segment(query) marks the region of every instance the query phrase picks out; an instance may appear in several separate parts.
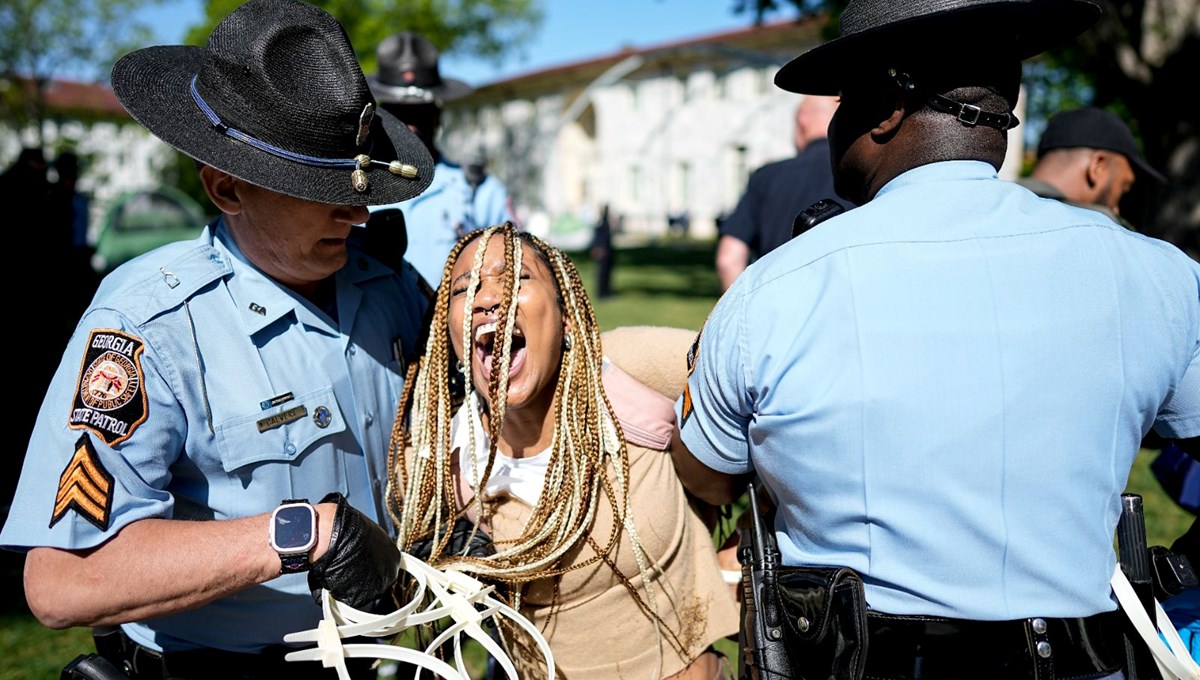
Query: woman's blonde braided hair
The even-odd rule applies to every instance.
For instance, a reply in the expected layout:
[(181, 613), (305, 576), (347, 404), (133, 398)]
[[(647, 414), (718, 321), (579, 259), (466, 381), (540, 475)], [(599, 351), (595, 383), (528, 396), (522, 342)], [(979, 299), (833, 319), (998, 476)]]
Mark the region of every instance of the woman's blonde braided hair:
[[(456, 243), (448, 257), (437, 293), (424, 355), (411, 367), (396, 417), (389, 452), (388, 508), (399, 531), (398, 545), (407, 552), (417, 540), (430, 540), (433, 549), (427, 562), (442, 568), (451, 568), (510, 585), (512, 605), (520, 607), (521, 585), (605, 561), (663, 631), (652, 588), (651, 564), (636, 533), (629, 505), (629, 458), (622, 431), (601, 383), (602, 352), (595, 314), (575, 266), (561, 251), (508, 223), (468, 233)], [(449, 325), (453, 268), (466, 246), (479, 239), (466, 290), (462, 355), (468, 359), (457, 366), (466, 384), (467, 399), (479, 405), (471, 378), (472, 313), (486, 246), (494, 235), (504, 238), (505, 274), (488, 388), (488, 457), (483, 470), (462, 470), (476, 490), (485, 488), (495, 461), (503, 423), (522, 260), (530, 249), (551, 270), (559, 295), (560, 309), (573, 330), (571, 346), (563, 353), (553, 401), (553, 440), (543, 492), (518, 538), (496, 545), (497, 553), (487, 556), (448, 554), (449, 539), (455, 520), (468, 510), (456, 507), (450, 426), (458, 400), (451, 393), (451, 357)], [(619, 573), (611, 556), (617, 544), (621, 527), (628, 533), (647, 595), (644, 601), (627, 577)], [(615, 521), (609, 535), (599, 542), (589, 532), (602, 496), (610, 502)], [(590, 545), (596, 554), (584, 561), (564, 566), (564, 555), (582, 541)], [(478, 492), (472, 502), (483, 525), (489, 509)], [(472, 418), (479, 418), (479, 408), (466, 409)], [(416, 454), (406, 458), (404, 451), (410, 445)], [(474, 450), (474, 425), (468, 426)], [(672, 633), (671, 645), (680, 647)]]

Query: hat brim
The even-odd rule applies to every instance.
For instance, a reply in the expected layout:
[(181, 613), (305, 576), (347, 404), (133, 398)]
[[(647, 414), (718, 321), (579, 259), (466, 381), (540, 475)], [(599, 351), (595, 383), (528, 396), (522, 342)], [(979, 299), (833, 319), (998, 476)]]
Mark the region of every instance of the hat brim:
[(442, 77), (440, 86), (420, 88), (432, 93), (434, 102), (428, 101), (420, 97), (415, 97), (410, 94), (411, 90), (406, 86), (397, 86), (381, 82), (374, 76), (369, 76), (367, 80), (373, 94), (381, 104), (419, 105), (432, 103), (442, 103), (459, 99), (472, 93), (475, 89), (464, 81)]
[(112, 87), (118, 99), (136, 121), (163, 141), (193, 159), (263, 188), (310, 201), (339, 205), (381, 205), (399, 202), (416, 196), (426, 189), (433, 180), (433, 159), (422, 143), (403, 123), (384, 111), (376, 111), (364, 149), (373, 159), (384, 161), (396, 160), (418, 167), (417, 178), (408, 179), (390, 172), (382, 166), (373, 163), (367, 171), (368, 188), (360, 193), (352, 186), (351, 168), (314, 166), (274, 155), (231, 137), (212, 125), (194, 101), (190, 92), (191, 79), (200, 70), (202, 49), (194, 46), (156, 46), (137, 50), (121, 58), (112, 70)]
[(1135, 173), (1140, 173), (1149, 177), (1160, 184), (1167, 184), (1168, 180), (1166, 176), (1148, 164), (1144, 159), (1139, 156), (1128, 158), (1135, 167)]
[[(850, 78), (861, 74), (863, 67), (881, 64), (888, 59), (888, 47), (898, 46), (897, 53), (904, 54), (909, 43), (915, 53), (936, 45), (947, 60), (959, 60), (1009, 58), (1024, 60), (1068, 41), (1092, 26), (1101, 15), (1100, 8), (1088, 0), (1047, 0), (1017, 2), (1007, 1), (972, 4), (959, 8), (899, 21), (837, 38), (812, 48), (784, 65), (776, 74), (774, 82), (781, 89), (802, 94), (837, 95)], [(946, 36), (957, 36), (972, 48), (972, 52), (944, 48)], [(1015, 35), (1015, 40), (1004, 46), (997, 46), (991, 37), (1000, 34)], [(977, 28), (980, 32), (979, 36), (964, 35)]]

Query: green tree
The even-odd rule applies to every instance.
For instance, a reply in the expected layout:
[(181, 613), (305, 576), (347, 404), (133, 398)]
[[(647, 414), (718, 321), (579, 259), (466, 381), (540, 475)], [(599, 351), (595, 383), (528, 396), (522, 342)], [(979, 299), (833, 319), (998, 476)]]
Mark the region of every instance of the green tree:
[[(425, 35), (441, 52), (477, 56), (501, 62), (508, 56), (523, 53), (523, 47), (540, 27), (543, 11), (536, 0), (349, 0), (308, 0), (312, 4), (325, 9), (343, 24), (367, 73), (375, 70), (375, 47), (388, 36), (399, 31), (412, 31)], [(188, 43), (202, 44), (215, 25), (245, 0), (207, 0), (205, 22), (189, 30)]]
[(0, 5), (0, 124), (15, 130), (35, 124), (41, 142), (42, 123), (47, 116), (45, 92), (49, 83), (66, 71), (94, 80), (105, 79), (117, 56), (134, 45), (145, 44), (151, 34), (148, 27), (130, 18), (142, 7), (163, 0), (5, 0)]
[[(1200, 117), (1181, 102), (1185, 94), (1194, 88), (1200, 63), (1200, 0), (1092, 0), (1102, 7), (1104, 17), (1078, 40), (1026, 64), (1027, 120), (1035, 128), (1055, 111), (1080, 105), (1093, 105), (1108, 109), (1125, 118), (1141, 141), (1147, 161), (1168, 176), (1168, 185), (1161, 187), (1139, 181), (1122, 206), (1122, 211), (1145, 233), (1174, 242), (1200, 257)], [(797, 13), (801, 18), (816, 16), (837, 16), (847, 3), (843, 0), (734, 0), (733, 12), (751, 15), (755, 22), (784, 11)], [(827, 23), (827, 38), (836, 35), (836, 20)]]

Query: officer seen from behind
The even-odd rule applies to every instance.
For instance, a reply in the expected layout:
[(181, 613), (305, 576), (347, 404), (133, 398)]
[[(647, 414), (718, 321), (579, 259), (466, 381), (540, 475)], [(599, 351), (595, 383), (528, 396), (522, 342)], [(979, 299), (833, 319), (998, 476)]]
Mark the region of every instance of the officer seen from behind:
[(451, 248), (461, 236), (476, 229), (515, 220), (511, 214), (507, 189), (499, 180), (486, 174), (480, 164), (461, 166), (447, 159), (436, 146), (444, 103), (470, 94), (473, 88), (461, 81), (440, 75), (438, 51), (428, 39), (413, 32), (400, 32), (384, 40), (377, 49), (378, 73), (368, 79), (380, 106), (404, 122), (424, 143), (436, 161), (433, 184), (420, 196), (395, 204), (371, 209), (400, 208), (404, 214), (408, 239), (405, 257), (434, 289), (439, 283)]
[[(750, 266), (717, 304), (691, 352), (688, 387), (678, 403), (683, 443), (675, 462), (687, 487), (709, 503), (730, 503), (755, 473), (777, 503), (774, 529), (794, 598), (784, 602), (783, 631), (792, 657), (807, 668), (837, 669), (832, 677), (908, 678), (1119, 678), (1125, 665), (1122, 618), (1110, 589), (1119, 501), (1141, 440), (1150, 428), (1196, 453), (1200, 427), (1200, 267), (1174, 247), (1123, 228), (1099, 213), (1043, 198), (998, 177), (1017, 100), (1022, 60), (1073, 39), (1096, 21), (1101, 11), (1086, 0), (852, 0), (841, 17), (841, 37), (802, 54), (779, 71), (774, 82), (786, 91), (842, 97), (829, 132), (836, 191), (861, 206), (824, 222)], [(827, 584), (854, 584), (856, 573), (865, 585), (865, 603), (846, 588), (829, 614), (804, 604), (828, 602)]]

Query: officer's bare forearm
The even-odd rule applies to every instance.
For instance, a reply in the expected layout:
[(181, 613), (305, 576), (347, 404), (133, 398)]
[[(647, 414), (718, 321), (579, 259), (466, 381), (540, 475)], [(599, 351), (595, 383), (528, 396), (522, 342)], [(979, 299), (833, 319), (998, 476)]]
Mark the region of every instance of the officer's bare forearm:
[[(32, 612), (45, 625), (52, 628), (108, 625), (151, 618), (191, 609), (279, 576), (280, 558), (267, 544), (269, 514), (244, 518), (218, 521), (187, 521), (148, 518), (131, 523), (106, 543), (87, 551), (69, 551), (46, 547), (31, 549), (26, 559), (24, 577), (27, 602)], [(328, 547), (328, 528), (334, 511), (318, 505), (318, 512), (323, 521), (318, 533), (321, 540), (314, 555)]]
[(719, 239), (715, 263), (722, 291), (727, 290), (741, 273), (748, 267), (750, 253), (748, 244), (735, 237), (726, 235)]
[(744, 490), (750, 475), (731, 475), (719, 472), (703, 464), (693, 456), (682, 441), (677, 427), (671, 440), (671, 454), (676, 472), (686, 489), (695, 496), (710, 504), (718, 506), (731, 503), (739, 497)]

